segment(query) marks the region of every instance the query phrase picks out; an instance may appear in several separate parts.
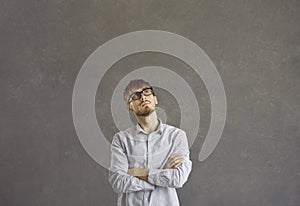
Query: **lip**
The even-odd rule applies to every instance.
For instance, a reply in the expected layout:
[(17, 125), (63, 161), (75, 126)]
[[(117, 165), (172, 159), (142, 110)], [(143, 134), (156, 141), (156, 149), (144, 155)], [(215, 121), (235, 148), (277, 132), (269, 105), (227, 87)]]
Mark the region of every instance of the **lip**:
[(149, 101), (146, 101), (142, 103), (141, 106), (143, 107), (147, 105), (147, 104), (151, 104), (150, 103)]

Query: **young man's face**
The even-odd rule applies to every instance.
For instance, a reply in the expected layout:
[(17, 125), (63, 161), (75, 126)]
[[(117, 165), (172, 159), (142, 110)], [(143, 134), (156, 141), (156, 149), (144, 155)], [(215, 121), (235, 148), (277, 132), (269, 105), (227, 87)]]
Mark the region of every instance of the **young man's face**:
[[(156, 96), (153, 95), (153, 93), (152, 91), (150, 95), (146, 95), (142, 93), (141, 92), (141, 97), (138, 99), (132, 99), (128, 105), (129, 111), (132, 111), (135, 115), (140, 116), (147, 116), (151, 114), (155, 109), (158, 102)], [(150, 88), (150, 86), (144, 86), (137, 89), (135, 89), (130, 93), (133, 94), (136, 92), (140, 92), (145, 89)], [(144, 92), (147, 93), (147, 91)]]

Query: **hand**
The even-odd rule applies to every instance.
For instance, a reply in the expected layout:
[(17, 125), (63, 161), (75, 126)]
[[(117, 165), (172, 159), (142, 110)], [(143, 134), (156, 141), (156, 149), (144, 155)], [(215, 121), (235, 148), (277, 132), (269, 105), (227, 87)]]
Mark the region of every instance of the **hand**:
[(172, 154), (168, 159), (166, 163), (164, 168), (167, 169), (173, 169), (178, 167), (181, 166), (181, 165), (183, 161), (183, 156), (179, 154)]
[(149, 169), (145, 168), (130, 168), (132, 169), (128, 169), (128, 174), (136, 177), (146, 181), (148, 180)]

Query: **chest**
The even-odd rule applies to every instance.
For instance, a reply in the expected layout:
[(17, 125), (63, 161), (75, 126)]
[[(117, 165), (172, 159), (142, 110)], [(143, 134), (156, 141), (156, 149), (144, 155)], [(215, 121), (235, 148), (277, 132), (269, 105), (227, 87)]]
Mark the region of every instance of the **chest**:
[(128, 161), (129, 168), (138, 167), (149, 168), (157, 168), (155, 169), (163, 168), (167, 160), (172, 153), (175, 149), (174, 139), (170, 136), (163, 136), (165, 135), (158, 136), (154, 136), (150, 137), (146, 135), (147, 136), (137, 136), (133, 138), (129, 138), (126, 142), (126, 149)]

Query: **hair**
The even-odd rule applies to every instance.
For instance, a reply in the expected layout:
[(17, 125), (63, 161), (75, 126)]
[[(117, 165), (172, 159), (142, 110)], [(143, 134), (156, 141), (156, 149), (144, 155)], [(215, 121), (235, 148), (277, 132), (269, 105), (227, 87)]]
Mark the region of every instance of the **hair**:
[(131, 95), (132, 91), (132, 90), (137, 89), (144, 86), (148, 86), (151, 87), (150, 83), (145, 81), (142, 79), (133, 79), (135, 80), (131, 80), (127, 86), (125, 87), (123, 95), (124, 96), (124, 100), (126, 103), (127, 104), (129, 96)]

